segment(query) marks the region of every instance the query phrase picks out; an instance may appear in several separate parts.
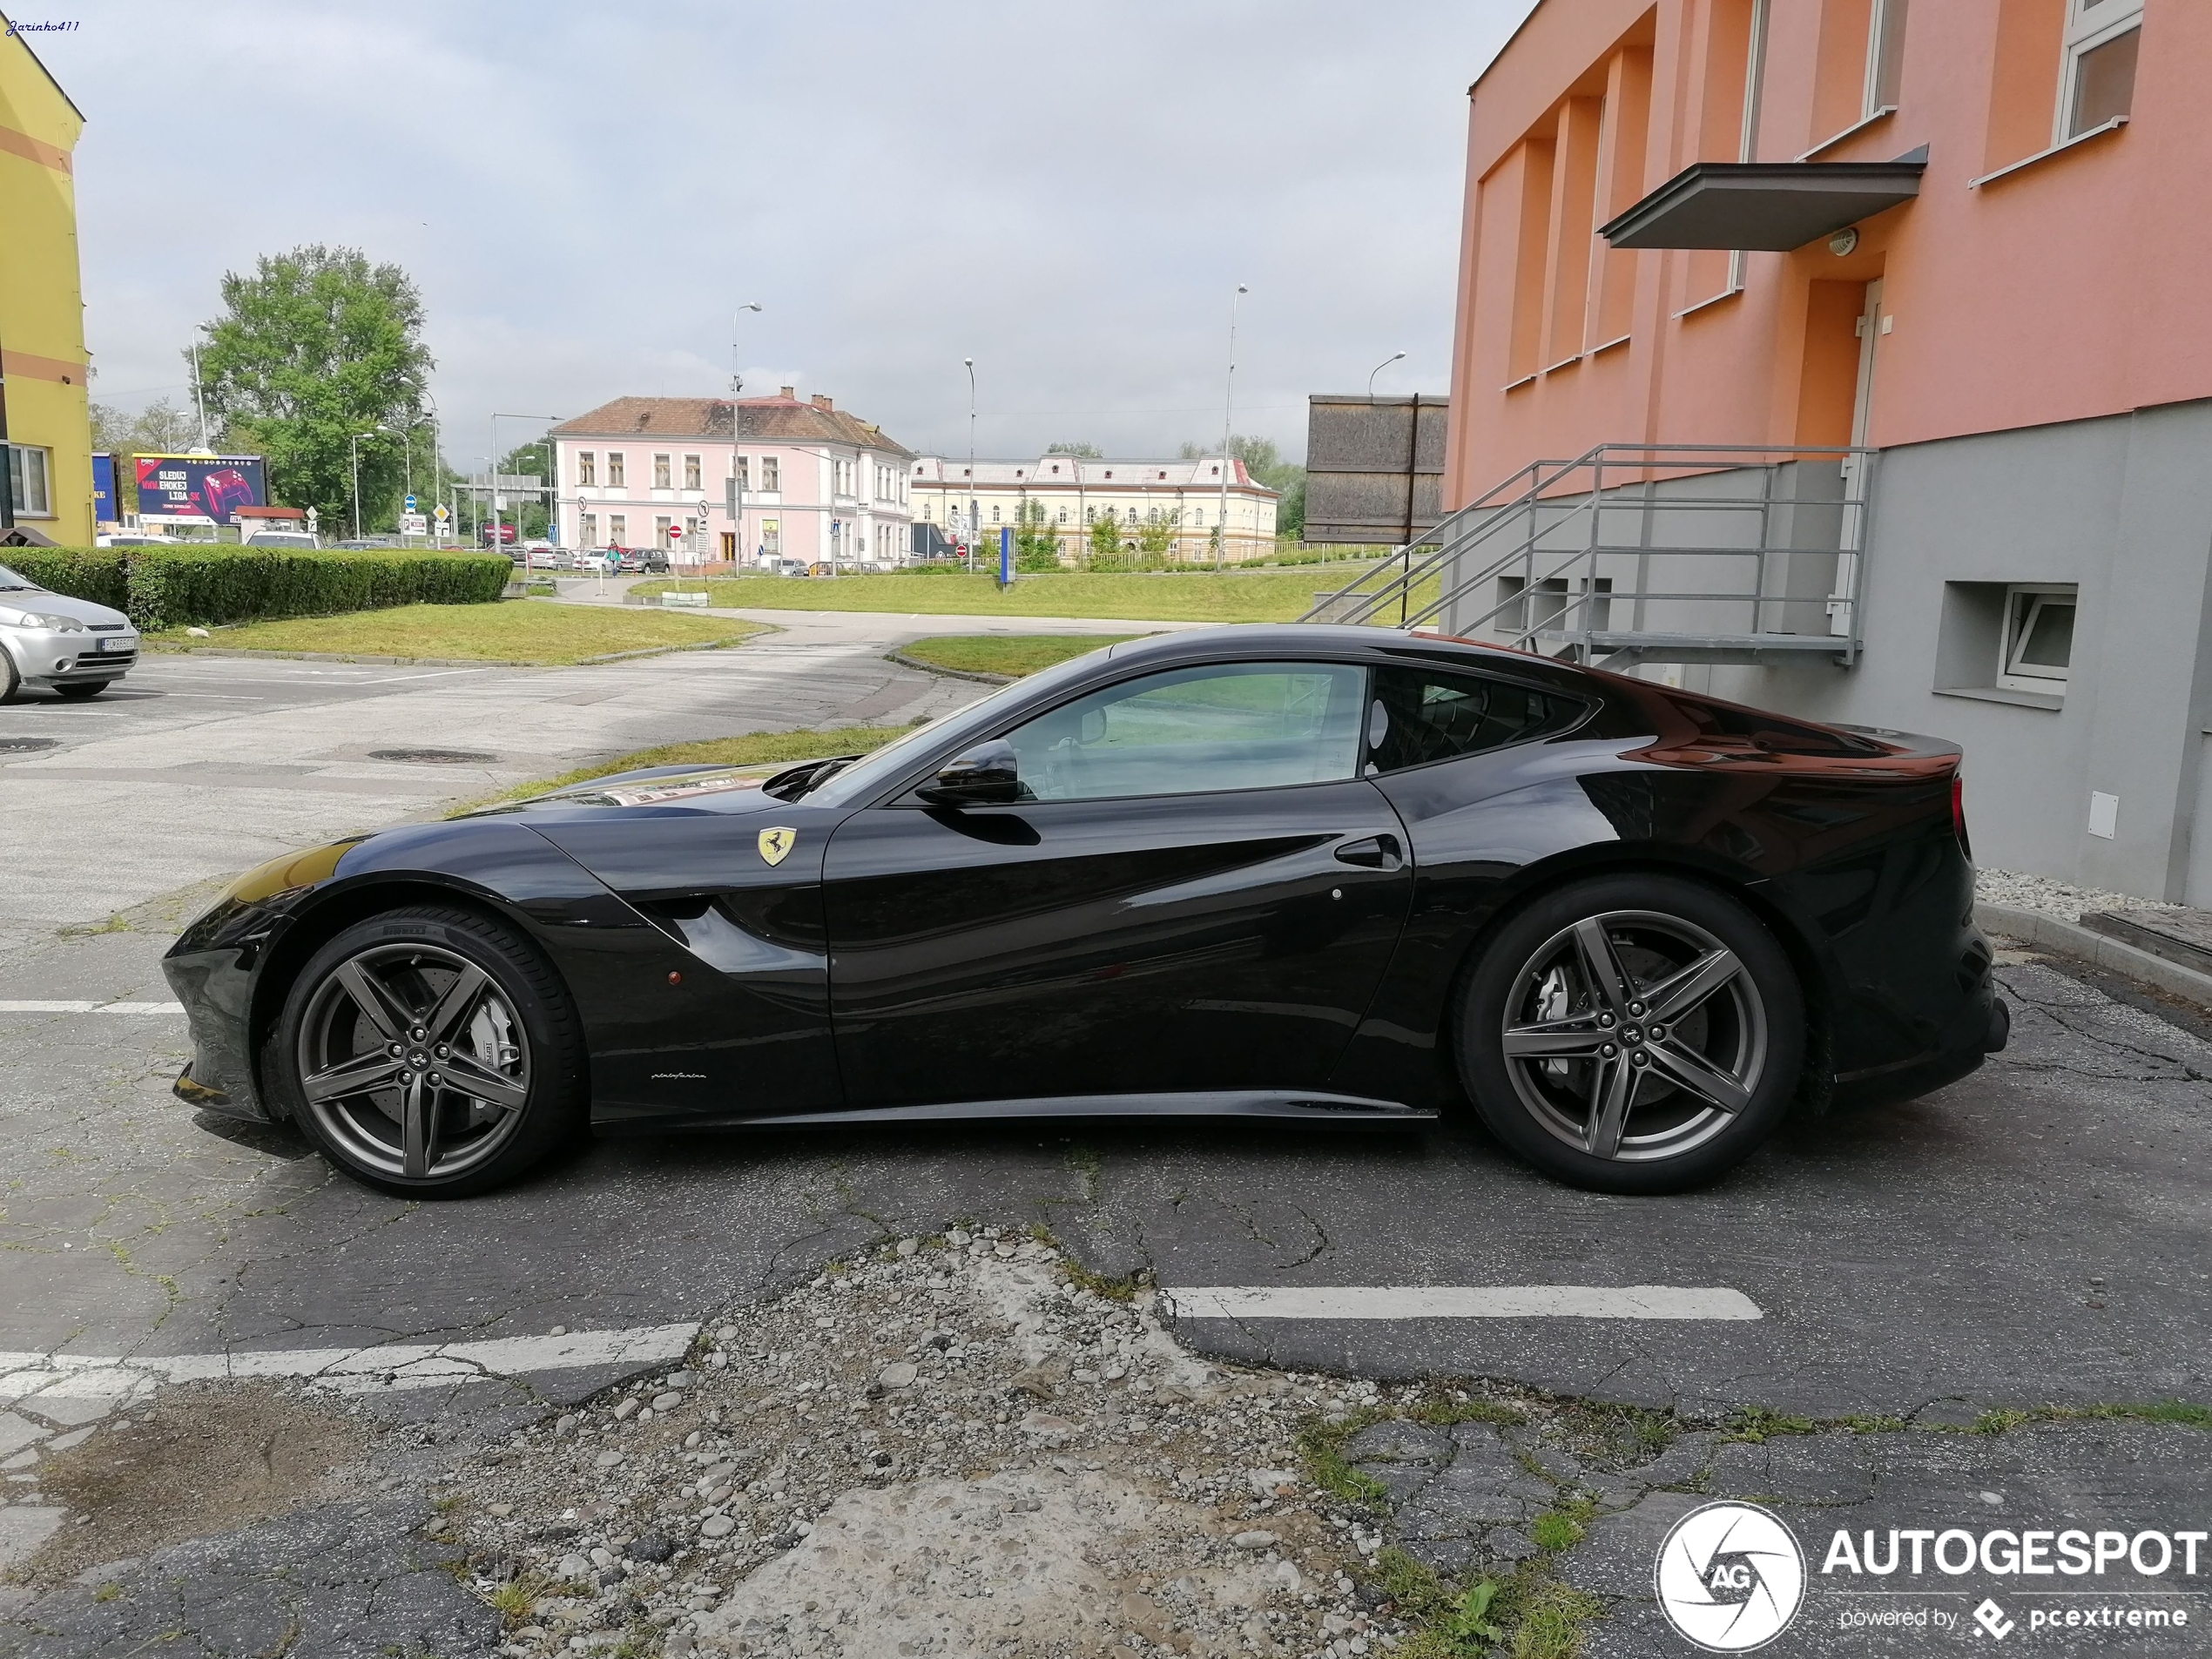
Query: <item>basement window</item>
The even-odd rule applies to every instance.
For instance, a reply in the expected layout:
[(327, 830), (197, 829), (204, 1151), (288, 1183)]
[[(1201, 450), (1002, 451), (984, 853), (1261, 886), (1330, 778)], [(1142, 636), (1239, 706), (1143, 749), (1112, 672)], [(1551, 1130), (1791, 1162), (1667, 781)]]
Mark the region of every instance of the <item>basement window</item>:
[(2079, 590), (2074, 584), (2014, 584), (2006, 590), (2003, 652), (1995, 683), (2005, 689), (2063, 694), (2068, 677)]

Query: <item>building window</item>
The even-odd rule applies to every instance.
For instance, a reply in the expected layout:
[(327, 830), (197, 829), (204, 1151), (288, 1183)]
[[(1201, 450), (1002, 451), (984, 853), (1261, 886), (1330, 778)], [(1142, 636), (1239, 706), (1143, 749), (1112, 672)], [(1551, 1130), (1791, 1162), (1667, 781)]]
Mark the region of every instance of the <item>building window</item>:
[(654, 545), (664, 550), (671, 546), (670, 530), (674, 521), (671, 516), (657, 516), (654, 519), (654, 530), (653, 540)]
[(760, 490), (764, 493), (771, 494), (779, 492), (779, 460), (773, 456), (763, 456), (760, 462), (761, 475)]
[(2003, 651), (1996, 683), (2006, 689), (2063, 694), (2068, 677), (2079, 590), (2072, 584), (2016, 584), (2006, 589)]
[(1069, 510), (1064, 505), (1058, 509), (1056, 523), (1063, 525), (1069, 523)]
[(598, 518), (596, 514), (583, 513), (579, 516), (579, 545), (589, 547), (599, 545), (598, 537)]
[[(776, 519), (765, 519), (760, 524), (761, 548), (765, 554), (772, 556), (779, 556), (781, 550), (779, 521)], [(773, 463), (764, 462), (765, 466)]]
[(609, 516), (609, 545), (624, 546), (628, 544), (628, 536), (626, 515), (617, 514)]
[(1870, 118), (1882, 110), (1898, 106), (1907, 0), (1871, 0), (1868, 44), (1862, 116)]
[(595, 452), (580, 452), (577, 455), (577, 482), (579, 486), (595, 486), (597, 482), (597, 456)]
[(741, 493), (751, 489), (751, 472), (750, 457), (740, 455), (735, 457), (732, 475)]
[(2130, 114), (2144, 0), (2067, 0), (2065, 42), (2056, 139), (2061, 142)]
[(620, 489), (626, 487), (625, 472), (625, 455), (622, 452), (609, 452), (607, 458), (607, 483), (610, 488)]
[(50, 449), (10, 444), (8, 448), (8, 471), (15, 512), (29, 516), (52, 516)]
[(671, 487), (671, 455), (665, 454), (656, 454), (653, 458), (653, 487), (658, 489), (668, 489)]
[(684, 459), (685, 490), (698, 491), (702, 486), (701, 456), (694, 454), (687, 454)]

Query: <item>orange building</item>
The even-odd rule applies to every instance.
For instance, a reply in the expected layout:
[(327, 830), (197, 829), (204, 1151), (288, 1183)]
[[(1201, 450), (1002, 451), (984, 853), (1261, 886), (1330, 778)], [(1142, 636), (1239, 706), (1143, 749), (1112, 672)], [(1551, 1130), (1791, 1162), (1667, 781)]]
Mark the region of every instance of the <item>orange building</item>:
[(1436, 615), (1453, 627), (1813, 716), (1944, 732), (1964, 741), (1976, 846), (1985, 861), (2164, 899), (2212, 899), (2212, 5), (2179, 0), (1543, 0), (1473, 88), (1445, 500), (1459, 510), (1420, 548), (1445, 574)]

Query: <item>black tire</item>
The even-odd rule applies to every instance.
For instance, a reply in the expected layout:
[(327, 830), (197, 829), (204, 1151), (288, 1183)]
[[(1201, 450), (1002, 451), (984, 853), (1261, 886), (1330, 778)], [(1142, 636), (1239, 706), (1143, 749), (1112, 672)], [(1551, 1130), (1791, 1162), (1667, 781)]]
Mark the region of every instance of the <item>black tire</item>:
[(588, 1061), (579, 1017), (555, 968), (530, 942), (496, 921), (463, 907), (427, 907), (395, 910), (352, 925), (317, 950), (295, 980), (265, 1055), (264, 1075), (280, 1105), (333, 1162), (354, 1178), (382, 1190), (415, 1197), (468, 1197), (509, 1183), (551, 1152), (582, 1137), (588, 1124)]
[(9, 653), (4, 647), (0, 647), (0, 705), (10, 704), (16, 700), (21, 684), (20, 676)]
[(105, 680), (57, 685), (53, 688), (61, 698), (70, 700), (85, 700), (98, 695), (105, 690), (111, 682)]
[[(1747, 907), (1694, 880), (1653, 873), (1588, 878), (1542, 895), (1510, 918), (1486, 945), (1467, 982), (1456, 1034), (1462, 1079), (1484, 1123), (1510, 1148), (1548, 1174), (1587, 1189), (1629, 1195), (1681, 1191), (1709, 1182), (1753, 1153), (1779, 1126), (1797, 1085), (1805, 1030), (1803, 994), (1787, 954)], [(1615, 989), (1602, 995), (1600, 983), (1611, 975)]]

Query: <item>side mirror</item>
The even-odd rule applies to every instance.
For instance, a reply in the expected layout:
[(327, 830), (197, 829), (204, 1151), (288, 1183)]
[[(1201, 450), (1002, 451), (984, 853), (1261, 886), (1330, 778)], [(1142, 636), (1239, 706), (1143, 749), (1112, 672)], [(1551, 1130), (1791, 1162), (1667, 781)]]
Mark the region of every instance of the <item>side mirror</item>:
[(946, 763), (933, 780), (916, 788), (917, 797), (932, 805), (957, 806), (1013, 803), (1021, 799), (1017, 753), (1009, 743), (999, 738), (974, 746)]

